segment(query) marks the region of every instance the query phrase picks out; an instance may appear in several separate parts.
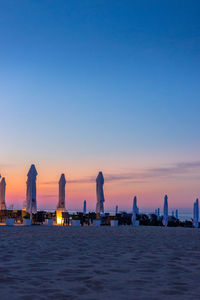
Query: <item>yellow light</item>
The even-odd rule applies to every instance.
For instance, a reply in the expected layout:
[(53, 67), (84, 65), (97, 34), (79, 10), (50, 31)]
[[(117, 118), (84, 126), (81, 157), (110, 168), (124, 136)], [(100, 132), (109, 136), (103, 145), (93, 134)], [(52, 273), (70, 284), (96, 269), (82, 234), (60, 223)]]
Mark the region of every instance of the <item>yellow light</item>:
[(57, 223), (58, 225), (62, 225), (64, 220), (61, 218), (57, 217)]
[(62, 212), (64, 212), (64, 209), (57, 209), (56, 214), (57, 225), (63, 225), (64, 221), (64, 219), (62, 217)]

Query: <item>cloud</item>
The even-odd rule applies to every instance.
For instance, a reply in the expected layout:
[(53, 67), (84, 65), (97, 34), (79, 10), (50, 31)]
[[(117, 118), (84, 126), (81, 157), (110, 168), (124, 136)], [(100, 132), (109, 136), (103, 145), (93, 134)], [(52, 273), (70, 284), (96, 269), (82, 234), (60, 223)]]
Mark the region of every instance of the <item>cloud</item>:
[(46, 182), (41, 182), (40, 185), (54, 185), (58, 184), (58, 181), (44, 181)]
[[(95, 181), (94, 177), (89, 177), (87, 178), (83, 178), (72, 180), (68, 179), (70, 180), (67, 179), (67, 183), (90, 183), (95, 182)], [(58, 185), (58, 181), (47, 181), (45, 182), (41, 182), (40, 185)]]
[[(183, 176), (189, 176), (194, 178), (194, 173), (197, 171), (196, 178), (199, 178), (200, 174), (200, 161), (195, 161), (193, 162), (181, 162), (168, 165), (164, 167), (158, 167), (140, 170), (132, 171), (134, 172), (120, 173), (104, 173), (104, 177), (106, 182), (121, 182), (119, 181), (127, 182), (140, 183), (144, 183), (148, 181), (153, 178), (157, 179), (162, 178), (169, 178), (174, 177), (172, 178)], [(66, 181), (69, 183), (72, 184), (96, 183), (96, 173), (93, 176)], [(59, 183), (56, 181), (50, 181), (48, 182), (43, 182), (40, 184), (49, 185), (56, 185)]]
[(185, 175), (190, 173), (191, 171), (194, 172), (195, 170), (200, 171), (200, 161), (196, 161), (194, 162), (183, 162), (170, 165), (166, 167), (157, 168), (153, 168), (149, 169), (147, 173), (154, 177), (159, 176), (161, 177), (166, 176)]
[(7, 169), (13, 167), (17, 166), (15, 165), (17, 164), (7, 163), (0, 163), (0, 174), (2, 169)]
[(134, 172), (123, 173), (115, 174), (105, 174), (105, 178), (106, 182), (121, 181), (128, 181), (136, 183), (142, 183), (148, 181), (148, 179), (155, 178), (167, 178), (184, 175), (188, 176), (191, 172), (198, 171), (200, 176), (200, 161), (195, 161), (197, 162), (185, 162), (168, 165), (164, 167), (151, 168)]
[(58, 196), (53, 194), (49, 194), (47, 195), (40, 195), (40, 198), (54, 198)]

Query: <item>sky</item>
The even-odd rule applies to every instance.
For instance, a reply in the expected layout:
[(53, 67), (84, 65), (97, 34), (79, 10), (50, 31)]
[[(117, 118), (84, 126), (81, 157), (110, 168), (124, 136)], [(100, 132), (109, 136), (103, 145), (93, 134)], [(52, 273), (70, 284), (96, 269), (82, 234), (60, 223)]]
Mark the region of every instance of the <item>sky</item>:
[(95, 181), (99, 171), (104, 173), (105, 210), (112, 212), (117, 204), (120, 210), (131, 210), (134, 195), (138, 196), (138, 205), (141, 210), (152, 210), (158, 207), (162, 208), (164, 195), (168, 193), (170, 209), (192, 210), (193, 203), (200, 194), (200, 123), (199, 119), (200, 101), (200, 2), (196, 0), (130, 0), (58, 0), (0, 0), (0, 117), (1, 133), (0, 156), (0, 174), (5, 177), (7, 182), (6, 199), (8, 207), (13, 204), (15, 208), (21, 208), (25, 200), (26, 186), (26, 176), (31, 164), (34, 163), (38, 172), (37, 181), (37, 200), (39, 209), (55, 209), (58, 198), (58, 181), (61, 173), (65, 173), (67, 182), (66, 189), (66, 207), (70, 210), (81, 210), (85, 199), (90, 210), (95, 209), (96, 201)]

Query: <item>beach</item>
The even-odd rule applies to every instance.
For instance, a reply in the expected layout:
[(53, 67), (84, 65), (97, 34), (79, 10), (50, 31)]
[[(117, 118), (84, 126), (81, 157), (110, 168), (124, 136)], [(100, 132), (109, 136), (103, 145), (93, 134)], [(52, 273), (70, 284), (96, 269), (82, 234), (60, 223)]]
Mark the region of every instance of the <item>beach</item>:
[(123, 226), (114, 228), (110, 227), (69, 227), (55, 226), (51, 227), (43, 226), (16, 226), (12, 227), (0, 226), (0, 277), (1, 299), (89, 299), (93, 300), (98, 299), (199, 299), (200, 291), (199, 279), (200, 267), (200, 230), (188, 228), (141, 227)]

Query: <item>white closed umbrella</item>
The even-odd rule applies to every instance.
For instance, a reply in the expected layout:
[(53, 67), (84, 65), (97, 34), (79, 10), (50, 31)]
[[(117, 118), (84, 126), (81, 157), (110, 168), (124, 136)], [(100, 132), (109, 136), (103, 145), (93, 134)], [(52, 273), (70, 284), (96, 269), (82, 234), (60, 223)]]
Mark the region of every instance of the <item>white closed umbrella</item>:
[(197, 228), (199, 227), (199, 201), (197, 198), (195, 202), (194, 202), (193, 217), (193, 226)]
[(87, 211), (87, 207), (86, 200), (84, 200), (83, 207), (83, 212), (85, 215)]
[(133, 200), (133, 204), (132, 217), (132, 224), (135, 225), (136, 221), (136, 216), (139, 212), (139, 210), (137, 206), (137, 197), (135, 196)]
[(29, 214), (36, 213), (37, 213), (37, 209), (36, 192), (36, 182), (37, 172), (34, 164), (32, 164), (27, 175), (28, 178), (26, 184), (27, 184), (26, 197), (26, 212), (31, 213)]
[(0, 182), (0, 210), (6, 210), (5, 196), (6, 188), (6, 184), (4, 176)]
[(100, 171), (96, 179), (96, 192), (97, 198), (96, 209), (96, 213), (100, 214), (104, 214), (104, 201), (105, 203), (104, 193), (103, 189), (104, 181), (103, 173), (101, 172)]
[(162, 219), (163, 226), (167, 227), (168, 223), (168, 197), (166, 194), (164, 200), (163, 216), (163, 221)]
[(57, 207), (57, 209), (65, 209), (65, 187), (66, 183), (65, 174), (61, 174), (60, 179), (58, 183), (59, 187), (59, 197)]

